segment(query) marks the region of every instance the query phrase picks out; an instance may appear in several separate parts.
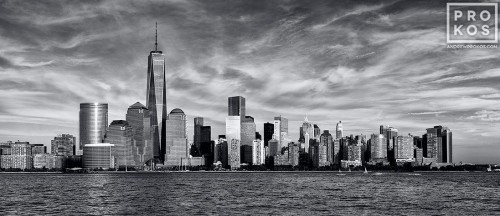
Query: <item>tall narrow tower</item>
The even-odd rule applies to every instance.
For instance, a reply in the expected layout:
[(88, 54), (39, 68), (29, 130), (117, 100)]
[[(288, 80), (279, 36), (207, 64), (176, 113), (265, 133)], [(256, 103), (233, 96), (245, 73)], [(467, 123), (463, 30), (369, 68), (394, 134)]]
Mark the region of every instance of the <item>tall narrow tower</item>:
[(336, 139), (342, 139), (343, 135), (343, 126), (341, 122), (342, 121), (339, 121), (336, 126)]
[(163, 160), (162, 156), (165, 154), (165, 142), (167, 109), (166, 104), (166, 90), (165, 67), (165, 57), (162, 51), (158, 51), (157, 34), (157, 30), (156, 28), (155, 39), (155, 50), (150, 52), (148, 59), (147, 84), (147, 108), (149, 109), (151, 116), (151, 125), (153, 145), (153, 154), (155, 158)]

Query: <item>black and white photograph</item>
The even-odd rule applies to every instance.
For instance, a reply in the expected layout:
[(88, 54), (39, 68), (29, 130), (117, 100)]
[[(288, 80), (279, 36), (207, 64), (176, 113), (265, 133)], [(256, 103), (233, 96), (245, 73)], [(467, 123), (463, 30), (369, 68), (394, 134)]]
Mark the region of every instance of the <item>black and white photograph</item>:
[(500, 215), (500, 56), (498, 32), (498, 0), (174, 0), (0, 0), (0, 215)]

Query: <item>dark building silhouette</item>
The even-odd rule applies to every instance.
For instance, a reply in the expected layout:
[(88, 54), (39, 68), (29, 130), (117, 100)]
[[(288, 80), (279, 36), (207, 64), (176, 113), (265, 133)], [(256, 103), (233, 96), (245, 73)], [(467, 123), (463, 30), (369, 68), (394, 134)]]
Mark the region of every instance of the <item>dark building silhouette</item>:
[(255, 135), (255, 139), (258, 140), (262, 140), (262, 137), (260, 133), (258, 132), (256, 132)]
[(321, 131), (319, 127), (315, 124), (314, 125), (314, 139), (319, 139), (319, 137), (321, 133)]
[(245, 116), (245, 98), (241, 96), (235, 96), (233, 97), (229, 97), (228, 100), (228, 116), (239, 116), (243, 119)]
[(413, 136), (413, 144), (418, 148), (422, 148), (422, 138), (418, 136)]
[(440, 126), (433, 126), (436, 130), (438, 139), (437, 146), (437, 154), (438, 162), (443, 163), (452, 163), (452, 134), (451, 130), (446, 127)]
[[(201, 117), (198, 117), (194, 118), (194, 129), (193, 146), (195, 149), (192, 156), (198, 157), (199, 156), (205, 155), (207, 158), (207, 155), (212, 155), (213, 153), (213, 148), (211, 145), (211, 127), (209, 126), (204, 126), (204, 119)], [(208, 163), (205, 164), (211, 164), (212, 162)]]
[(274, 125), (273, 123), (267, 122), (268, 123), (264, 123), (264, 145), (265, 147), (269, 146), (268, 141), (272, 139), (272, 136), (274, 132)]

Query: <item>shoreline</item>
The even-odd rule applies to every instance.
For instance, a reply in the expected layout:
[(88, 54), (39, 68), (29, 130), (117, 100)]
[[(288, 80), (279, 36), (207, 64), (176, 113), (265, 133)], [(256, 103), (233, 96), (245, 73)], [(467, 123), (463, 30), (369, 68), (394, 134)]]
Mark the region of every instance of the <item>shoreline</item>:
[[(331, 173), (346, 174), (350, 173), (355, 174), (360, 174), (358, 173), (364, 174), (364, 171), (340, 171), (342, 172), (336, 171), (100, 171), (93, 173), (76, 173), (54, 172), (26, 172), (23, 171), (19, 172), (0, 172), (0, 176), (2, 174), (111, 174), (144, 173)], [(369, 171), (365, 174), (384, 173), (488, 173), (485, 171), (421, 171), (403, 172), (399, 172), (388, 170), (382, 170), (378, 171)], [(493, 173), (500, 173), (500, 172), (490, 172)]]

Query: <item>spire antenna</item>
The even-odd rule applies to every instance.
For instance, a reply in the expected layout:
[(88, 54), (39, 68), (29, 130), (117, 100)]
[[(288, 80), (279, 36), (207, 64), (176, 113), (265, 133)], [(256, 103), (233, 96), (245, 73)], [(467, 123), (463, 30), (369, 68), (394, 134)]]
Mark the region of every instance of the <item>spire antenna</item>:
[(157, 45), (158, 47), (157, 38), (157, 22), (154, 24), (156, 24), (155, 33), (155, 51), (157, 51)]

